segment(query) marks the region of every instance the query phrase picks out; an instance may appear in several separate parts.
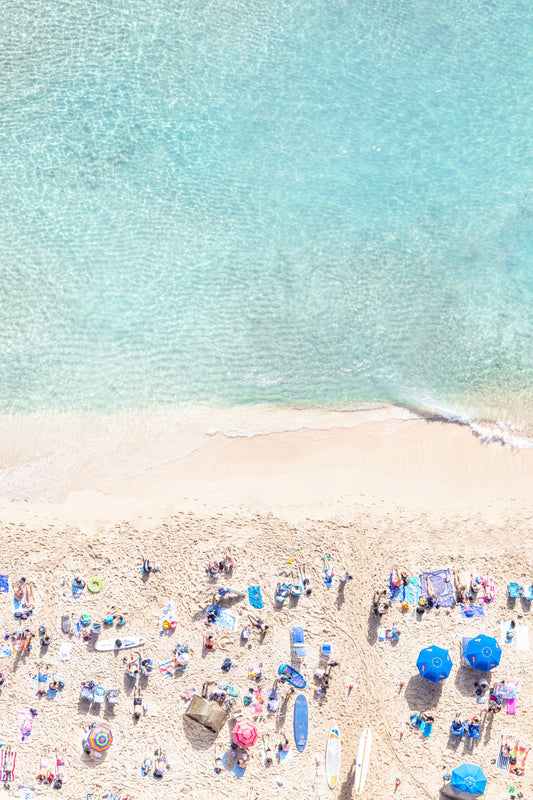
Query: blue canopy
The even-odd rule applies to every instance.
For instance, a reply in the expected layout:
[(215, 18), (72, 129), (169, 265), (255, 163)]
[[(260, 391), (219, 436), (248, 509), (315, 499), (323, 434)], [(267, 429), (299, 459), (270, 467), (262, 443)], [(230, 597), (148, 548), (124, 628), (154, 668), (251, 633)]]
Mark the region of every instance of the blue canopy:
[(435, 683), (445, 679), (449, 676), (453, 665), (448, 651), (437, 646), (431, 646), (420, 651), (417, 661), (417, 667), (422, 677)]
[(480, 635), (471, 639), (467, 646), (465, 656), (471, 666), (481, 671), (488, 672), (500, 663), (501, 655), (501, 648), (495, 638), (484, 635)]
[(451, 780), (451, 786), (458, 791), (472, 795), (484, 793), (487, 783), (487, 779), (483, 771), (479, 766), (469, 763), (465, 763), (452, 771)]

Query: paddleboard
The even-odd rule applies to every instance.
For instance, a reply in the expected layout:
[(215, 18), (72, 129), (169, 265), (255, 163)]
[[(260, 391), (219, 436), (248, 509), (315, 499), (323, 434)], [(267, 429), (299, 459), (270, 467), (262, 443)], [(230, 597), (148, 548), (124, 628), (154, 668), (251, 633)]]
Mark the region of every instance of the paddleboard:
[(341, 745), (339, 731), (335, 725), (329, 733), (326, 751), (326, 776), (329, 788), (334, 789), (338, 782), (340, 770), (341, 752)]
[(298, 752), (302, 752), (305, 748), (307, 742), (308, 732), (308, 706), (306, 698), (303, 694), (299, 694), (296, 699), (294, 707), (294, 717), (293, 721), (294, 727), (294, 735), (296, 747)]
[(302, 675), (289, 664), (281, 664), (277, 672), (282, 676), (291, 684), (297, 688), (303, 689), (306, 685), (306, 682)]
[(109, 651), (120, 650), (133, 647), (139, 647), (145, 643), (145, 639), (140, 637), (118, 637), (114, 639), (110, 639), (98, 640), (95, 644), (95, 651)]
[(364, 787), (369, 764), (372, 739), (371, 729), (365, 728), (361, 734), (356, 761), (356, 765), (354, 787), (354, 793), (357, 797), (362, 794)]

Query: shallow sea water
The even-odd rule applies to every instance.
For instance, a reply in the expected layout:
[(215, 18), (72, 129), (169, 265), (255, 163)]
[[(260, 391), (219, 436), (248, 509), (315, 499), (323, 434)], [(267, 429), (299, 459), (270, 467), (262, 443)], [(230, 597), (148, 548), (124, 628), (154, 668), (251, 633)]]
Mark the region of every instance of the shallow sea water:
[(0, 20), (0, 325), (0, 413), (113, 412), (187, 404), (237, 405), (259, 403), (342, 408), (364, 403), (389, 403), (471, 419), (495, 421), (520, 437), (533, 425), (533, 113), (533, 9), (528, 2), (406, 0), (402, 3), (280, 0), (195, 1), (6, 0)]

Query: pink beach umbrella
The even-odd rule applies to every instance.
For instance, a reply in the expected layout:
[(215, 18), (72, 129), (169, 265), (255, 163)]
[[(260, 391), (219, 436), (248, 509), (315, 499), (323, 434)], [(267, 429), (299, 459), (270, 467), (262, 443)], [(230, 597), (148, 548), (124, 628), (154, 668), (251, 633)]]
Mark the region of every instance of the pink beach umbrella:
[(257, 728), (250, 722), (244, 721), (237, 724), (233, 730), (233, 739), (236, 744), (244, 748), (250, 747), (254, 745), (258, 737)]

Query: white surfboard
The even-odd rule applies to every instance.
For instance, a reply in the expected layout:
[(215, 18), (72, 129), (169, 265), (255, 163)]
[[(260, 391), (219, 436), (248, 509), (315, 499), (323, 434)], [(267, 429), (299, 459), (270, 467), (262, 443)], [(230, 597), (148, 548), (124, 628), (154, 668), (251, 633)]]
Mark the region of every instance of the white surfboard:
[(372, 739), (371, 728), (365, 728), (362, 733), (360, 739), (356, 762), (355, 778), (354, 785), (354, 792), (355, 796), (360, 796), (363, 792), (369, 764)]
[(95, 644), (95, 651), (109, 651), (120, 650), (128, 648), (141, 646), (145, 643), (145, 639), (140, 637), (118, 637), (114, 639), (97, 640)]
[(340, 772), (341, 750), (341, 745), (339, 731), (335, 724), (329, 733), (326, 751), (326, 776), (329, 788), (334, 789), (338, 781)]

